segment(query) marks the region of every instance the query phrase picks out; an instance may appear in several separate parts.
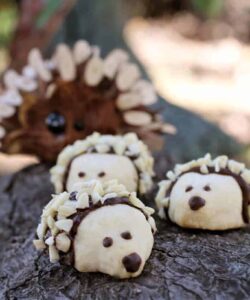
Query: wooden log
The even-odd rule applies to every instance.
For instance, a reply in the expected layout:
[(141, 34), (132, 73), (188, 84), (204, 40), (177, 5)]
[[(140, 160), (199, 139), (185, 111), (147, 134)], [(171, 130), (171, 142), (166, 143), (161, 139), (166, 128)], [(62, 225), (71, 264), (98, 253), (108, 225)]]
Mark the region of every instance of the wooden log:
[[(0, 299), (216, 299), (249, 299), (250, 295), (249, 287), (250, 281), (249, 271), (250, 257), (250, 229), (235, 230), (219, 233), (211, 233), (203, 231), (193, 231), (181, 229), (167, 221), (163, 221), (156, 218), (158, 232), (155, 237), (155, 243), (152, 254), (141, 276), (130, 280), (119, 280), (100, 273), (79, 273), (70, 267), (50, 263), (47, 254), (37, 252), (34, 248), (32, 242), (42, 209), (49, 200), (53, 189), (49, 181), (48, 166), (38, 165), (26, 169), (11, 176), (0, 178)], [(157, 170), (160, 164), (167, 164), (164, 156), (158, 159)], [(147, 201), (153, 204), (151, 196)]]

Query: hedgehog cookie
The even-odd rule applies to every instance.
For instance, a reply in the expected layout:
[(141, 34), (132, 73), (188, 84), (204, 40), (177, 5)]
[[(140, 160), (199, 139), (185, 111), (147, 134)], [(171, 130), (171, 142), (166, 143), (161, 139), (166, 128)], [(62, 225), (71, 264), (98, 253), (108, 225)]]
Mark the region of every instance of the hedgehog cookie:
[(243, 227), (249, 223), (250, 207), (249, 189), (250, 179), (250, 170), (246, 169), (244, 164), (230, 159), (226, 156), (220, 156), (212, 160), (210, 155), (208, 153), (205, 157), (180, 165), (176, 165), (174, 170), (167, 173), (168, 180), (164, 180), (159, 183), (160, 188), (156, 198), (156, 203), (159, 210), (160, 217), (165, 218), (167, 213), (172, 221), (183, 227), (192, 228), (197, 228), (211, 230), (224, 230)]
[(0, 96), (0, 144), (2, 152), (13, 153), (22, 153), (35, 154), (44, 161), (55, 161), (60, 151), (67, 145), (96, 131), (106, 134), (114, 134), (135, 131), (141, 134), (146, 139), (150, 132), (173, 132), (174, 128), (162, 122), (159, 116), (146, 107), (158, 101), (153, 86), (147, 81), (142, 79), (138, 66), (129, 61), (129, 55), (121, 49), (112, 50), (104, 59), (100, 55), (100, 50), (81, 40), (75, 43), (72, 49), (64, 44), (59, 44), (51, 59), (44, 59), (38, 49), (32, 49), (28, 55), (28, 63), (23, 69), (21, 73), (8, 69), (3, 76), (2, 89)]
[(137, 191), (141, 194), (144, 194), (152, 188), (153, 164), (154, 160), (145, 144), (139, 140), (136, 134), (130, 133), (123, 135), (102, 135), (98, 133), (94, 133), (83, 140), (77, 141), (72, 145), (66, 147), (59, 155), (56, 166), (51, 169), (51, 180), (55, 187), (57, 193), (64, 191), (73, 191), (75, 183), (93, 179), (97, 179), (101, 181), (116, 179), (127, 188), (129, 192)]
[(81, 188), (76, 192), (69, 193), (65, 192), (55, 196), (46, 206), (43, 211), (41, 218), (41, 222), (38, 226), (37, 231), (37, 235), (38, 239), (34, 240), (34, 244), (37, 249), (43, 249), (48, 248), (49, 255), (51, 263), (59, 261), (72, 265), (80, 272), (100, 272), (108, 274), (115, 277), (124, 278), (135, 277), (141, 274), (145, 264), (151, 253), (154, 240), (153, 234), (157, 231), (154, 220), (150, 215), (155, 211), (151, 208), (147, 207), (137, 198), (135, 193), (129, 193), (122, 184), (118, 184), (116, 180), (109, 181), (102, 184), (100, 181), (94, 180), (82, 183)]

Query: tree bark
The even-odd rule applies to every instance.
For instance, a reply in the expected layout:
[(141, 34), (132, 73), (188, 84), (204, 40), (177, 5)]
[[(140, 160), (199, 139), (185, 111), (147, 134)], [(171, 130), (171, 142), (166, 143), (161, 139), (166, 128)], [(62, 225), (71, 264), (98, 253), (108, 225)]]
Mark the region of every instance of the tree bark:
[[(32, 242), (42, 209), (49, 200), (53, 189), (49, 181), (48, 165), (36, 165), (28, 168), (14, 175), (0, 178), (0, 299), (144, 299), (250, 299), (250, 278), (249, 274), (250, 260), (250, 228), (218, 233), (184, 230), (169, 222), (160, 220), (156, 217), (158, 232), (155, 237), (155, 242), (151, 256), (146, 265), (142, 275), (135, 279), (119, 280), (100, 273), (79, 273), (70, 267), (50, 263), (47, 254), (37, 252), (33, 247)], [(157, 170), (161, 164), (169, 165), (164, 155), (158, 158)], [(147, 202), (153, 205), (153, 195), (147, 198)]]

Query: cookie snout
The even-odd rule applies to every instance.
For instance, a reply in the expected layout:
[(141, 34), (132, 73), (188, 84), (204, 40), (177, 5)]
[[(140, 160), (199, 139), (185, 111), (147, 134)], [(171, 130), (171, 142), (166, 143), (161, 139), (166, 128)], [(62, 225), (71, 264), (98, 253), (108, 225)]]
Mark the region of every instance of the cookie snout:
[(126, 256), (122, 259), (122, 262), (127, 272), (134, 273), (138, 271), (142, 262), (141, 257), (136, 253), (131, 253), (130, 255)]
[(193, 196), (195, 197), (190, 198), (188, 204), (189, 202), (190, 209), (195, 211), (198, 210), (204, 206), (205, 206), (206, 202), (204, 199), (198, 196)]

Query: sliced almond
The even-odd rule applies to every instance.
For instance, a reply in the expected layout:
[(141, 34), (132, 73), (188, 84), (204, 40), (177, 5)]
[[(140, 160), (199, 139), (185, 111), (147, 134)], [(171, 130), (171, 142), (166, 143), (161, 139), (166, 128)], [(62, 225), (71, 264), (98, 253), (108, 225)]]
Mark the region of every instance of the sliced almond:
[(17, 82), (20, 76), (16, 71), (12, 70), (7, 70), (4, 75), (3, 80), (3, 81), (5, 85), (8, 89), (16, 89), (17, 87)]
[(54, 245), (54, 238), (55, 237), (51, 236), (45, 240), (45, 244), (51, 246), (49, 245)]
[(129, 156), (137, 156), (135, 155), (139, 156), (141, 151), (141, 147), (140, 147), (141, 145), (137, 143), (133, 143), (129, 145), (128, 148), (128, 149), (125, 154)]
[(84, 79), (86, 83), (90, 86), (97, 86), (101, 81), (103, 77), (103, 60), (98, 56), (93, 56), (88, 62), (85, 69), (84, 74)]
[(163, 180), (157, 185), (159, 185), (159, 189), (155, 199), (156, 205), (157, 203), (157, 205), (159, 209), (161, 205), (162, 206), (163, 199), (165, 198), (167, 192), (170, 187), (172, 182), (169, 180)]
[(99, 144), (95, 146), (96, 151), (99, 153), (106, 153), (110, 151), (110, 146), (106, 144)]
[(71, 229), (73, 225), (73, 221), (70, 219), (66, 219), (64, 220), (60, 220), (55, 223), (56, 227), (59, 229), (64, 231), (68, 233)]
[(58, 234), (59, 230), (55, 225), (51, 230), (51, 234), (54, 236), (56, 236)]
[(144, 170), (145, 168), (145, 161), (141, 158), (143, 157), (141, 157), (137, 158), (134, 162), (134, 163), (139, 170)]
[(164, 125), (158, 122), (153, 122), (149, 124), (143, 128), (143, 130), (145, 129), (146, 131), (150, 130), (154, 131), (158, 130), (163, 132), (162, 127)]
[(225, 155), (221, 155), (214, 159), (212, 163), (215, 168), (215, 171), (218, 172), (219, 172), (221, 168), (226, 168), (228, 161), (228, 157)]
[(229, 160), (228, 163), (228, 167), (230, 170), (232, 172), (236, 174), (240, 174), (242, 170), (243, 171), (245, 169), (245, 165), (244, 163), (240, 163), (236, 161), (232, 160)]
[(175, 126), (171, 124), (165, 123), (161, 125), (161, 131), (164, 133), (172, 134), (173, 135), (177, 133), (177, 130)]
[(89, 56), (90, 56), (92, 51), (90, 46), (87, 41), (82, 40), (80, 40), (76, 42), (73, 49), (73, 54), (74, 60), (76, 64), (80, 64), (86, 61)]
[(69, 194), (66, 192), (64, 192), (60, 194), (55, 196), (54, 200), (51, 206), (52, 209), (56, 211), (57, 211), (59, 207), (65, 203), (65, 201), (67, 201), (69, 197)]
[(247, 184), (250, 184), (250, 170), (246, 169), (242, 172), (241, 176), (245, 181)]
[(165, 197), (161, 200), (163, 201), (161, 202), (163, 206), (167, 208), (169, 204), (170, 198), (169, 197)]
[[(6, 105), (14, 106), (18, 106), (22, 103), (23, 99), (19, 93), (15, 90), (8, 90), (6, 91), (0, 95), (0, 106), (1, 104), (2, 103)], [(1, 117), (1, 113), (0, 111), (0, 115)]]
[(57, 250), (54, 245), (50, 245), (52, 246), (49, 246), (49, 257), (51, 262), (54, 263), (58, 261), (59, 261), (59, 254)]
[(37, 75), (36, 71), (35, 70), (32, 66), (28, 65), (26, 66), (22, 69), (22, 72), (23, 76), (24, 76), (31, 79), (35, 79)]
[(36, 232), (39, 239), (43, 239), (44, 236), (47, 228), (47, 225), (43, 222), (42, 222), (38, 225), (37, 230)]
[(120, 94), (117, 100), (117, 107), (121, 110), (127, 110), (135, 107), (139, 105), (140, 105), (141, 99), (138, 94), (134, 93), (122, 93), (124, 94)]
[(163, 207), (161, 207), (158, 212), (159, 217), (163, 219), (166, 219), (166, 215), (165, 210)]
[(76, 212), (76, 208), (73, 206), (67, 205), (63, 205), (64, 206), (60, 206), (58, 209), (58, 213), (62, 216), (67, 217), (72, 215)]
[(51, 98), (54, 93), (56, 89), (56, 84), (52, 83), (50, 84), (49, 84), (46, 91), (46, 95), (45, 95), (47, 99)]
[(172, 171), (168, 171), (166, 175), (166, 177), (172, 181), (174, 181), (176, 178), (176, 174)]
[(203, 164), (202, 166), (201, 164), (200, 171), (200, 172), (204, 174), (208, 174), (209, 172), (207, 165)]
[(123, 114), (124, 119), (127, 124), (134, 126), (141, 126), (150, 124), (152, 121), (152, 116), (146, 112), (142, 111), (128, 111)]
[(29, 63), (35, 70), (39, 76), (42, 80), (47, 82), (51, 80), (52, 78), (52, 76), (50, 72), (46, 67), (41, 54), (40, 50), (36, 48), (34, 48), (29, 52), (28, 59)]
[(55, 59), (56, 61), (57, 67), (59, 71), (61, 78), (66, 81), (72, 81), (75, 79), (76, 75), (76, 68), (71, 50), (70, 49), (67, 45), (63, 44), (62, 44), (57, 47)]
[(94, 191), (91, 193), (91, 197), (94, 204), (98, 202), (102, 199), (101, 195), (96, 191)]
[(65, 253), (69, 251), (71, 244), (71, 242), (68, 236), (64, 233), (61, 233), (56, 236), (56, 243), (55, 241), (56, 247), (57, 249)]
[(41, 250), (46, 248), (46, 246), (44, 242), (42, 241), (44, 240), (37, 239), (35, 240), (33, 240), (33, 244), (37, 250)]
[(139, 208), (144, 209), (145, 206), (144, 205), (142, 202), (143, 201), (141, 201), (136, 197), (136, 193), (134, 192), (132, 192), (129, 198), (129, 201), (135, 206)]
[(124, 155), (123, 154), (126, 148), (126, 145), (124, 141), (122, 140), (117, 143), (113, 145), (114, 150), (116, 154), (120, 155)]
[(20, 76), (17, 80), (17, 87), (21, 90), (28, 92), (31, 92), (37, 89), (38, 85), (38, 84), (35, 80), (22, 76)]
[(108, 193), (116, 193), (118, 194), (126, 192), (125, 193), (127, 192), (125, 187), (123, 186), (125, 185), (119, 184), (115, 185), (111, 185), (106, 188), (105, 191), (106, 195)]
[(53, 71), (56, 69), (56, 63), (54, 59), (48, 59), (50, 60), (45, 60), (44, 62), (45, 66), (48, 70)]
[(83, 209), (89, 206), (89, 197), (87, 193), (81, 193), (79, 197), (78, 196), (77, 205), (76, 207), (82, 209)]
[(0, 126), (0, 139), (3, 139), (5, 136), (6, 135), (6, 131), (4, 127)]
[(104, 201), (111, 198), (115, 198), (119, 195), (116, 193), (109, 193), (105, 194), (105, 196), (103, 197), (103, 201)]
[(157, 102), (157, 96), (155, 90), (153, 86), (150, 82), (141, 79), (136, 82), (132, 89), (134, 91), (132, 92), (138, 93), (141, 99), (141, 103), (145, 105), (151, 105)]
[(113, 79), (118, 70), (118, 69), (122, 63), (126, 62), (128, 59), (129, 58), (127, 53), (124, 50), (120, 49), (114, 49), (116, 50), (111, 51), (104, 61), (104, 75), (110, 79)]
[(66, 217), (61, 215), (58, 213), (57, 216), (57, 220), (61, 220), (66, 219)]
[(8, 118), (14, 115), (15, 113), (15, 108), (12, 106), (2, 103), (0, 103), (0, 118)]
[(116, 83), (119, 90), (124, 91), (129, 89), (133, 86), (140, 76), (140, 72), (138, 67), (137, 66), (137, 65), (130, 63), (124, 63), (120, 68), (116, 79)]
[(47, 219), (47, 223), (49, 228), (52, 229), (55, 227), (55, 220), (54, 219), (50, 214)]

